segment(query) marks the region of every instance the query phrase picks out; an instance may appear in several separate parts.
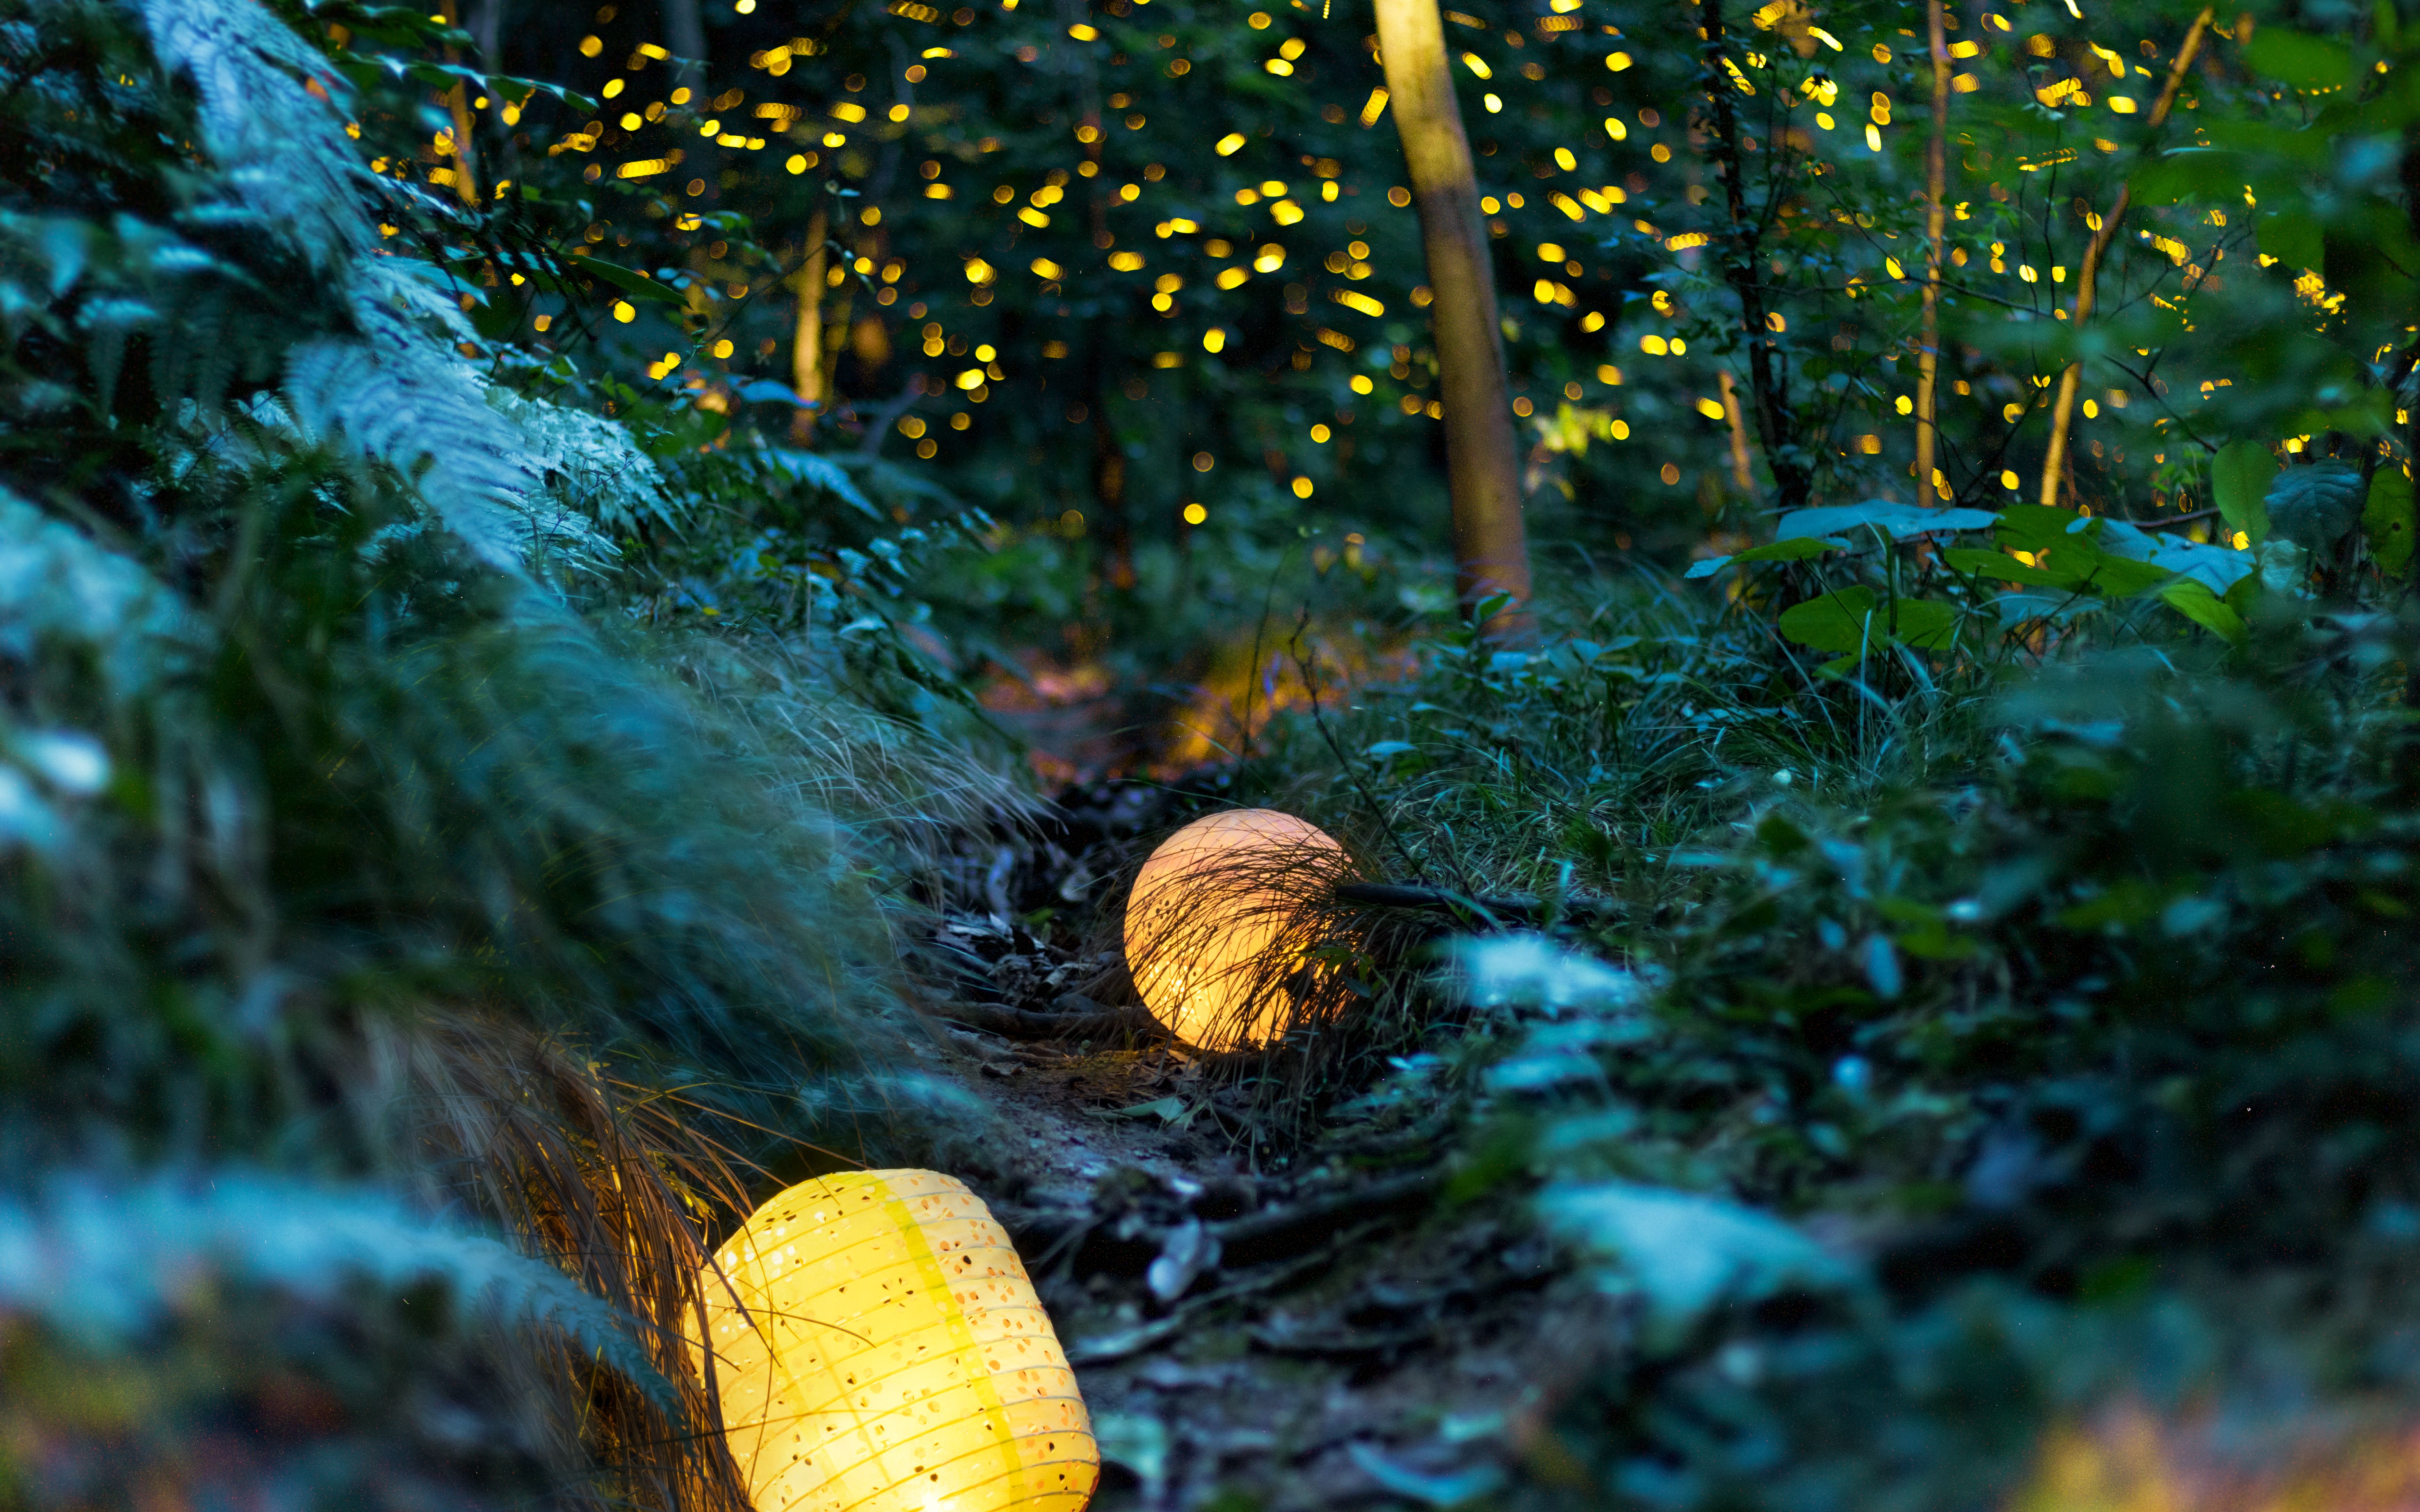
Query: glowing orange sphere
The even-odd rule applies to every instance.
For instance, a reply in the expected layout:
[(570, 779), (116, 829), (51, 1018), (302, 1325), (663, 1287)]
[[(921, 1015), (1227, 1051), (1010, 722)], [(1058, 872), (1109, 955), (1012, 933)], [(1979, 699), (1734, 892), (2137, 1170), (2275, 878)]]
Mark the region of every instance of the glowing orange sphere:
[(1342, 873), (1345, 853), (1334, 839), (1307, 822), (1275, 810), (1243, 810), (1213, 814), (1189, 824), (1161, 842), (1140, 871), (1127, 903), (1123, 933), (1129, 970), (1146, 1007), (1179, 1038), (1211, 1050), (1266, 1042), (1283, 1030), (1283, 994), (1275, 988), (1294, 966), (1301, 948), (1295, 937), (1303, 902)]

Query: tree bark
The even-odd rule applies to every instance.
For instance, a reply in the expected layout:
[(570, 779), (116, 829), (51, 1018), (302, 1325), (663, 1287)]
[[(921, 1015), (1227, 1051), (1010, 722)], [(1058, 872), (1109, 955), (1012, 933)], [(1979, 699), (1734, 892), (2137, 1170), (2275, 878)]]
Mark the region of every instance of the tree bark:
[[(476, 206), (480, 200), (476, 177), (477, 161), (473, 135), (474, 124), (465, 84), (458, 81), (442, 97), (452, 121), (453, 164), (457, 195), (467, 205)], [(437, 14), (449, 27), (458, 24), (456, 0), (441, 0)], [(451, 65), (460, 63), (459, 51), (450, 45), (443, 50), (444, 60)]]
[[(703, 116), (710, 110), (706, 95), (708, 79), (707, 49), (699, 0), (661, 0), (660, 16), (667, 46), (676, 59), (675, 80), (677, 85), (691, 91), (686, 105)], [(695, 198), (711, 199), (718, 196), (720, 172), (718, 152), (711, 139), (692, 137), (681, 167), (694, 176), (688, 181), (699, 186)]]
[(1766, 303), (1761, 270), (1763, 224), (1746, 204), (1744, 160), (1730, 78), (1721, 63), (1726, 37), (1721, 0), (1704, 0), (1700, 12), (1705, 26), (1700, 69), (1714, 129), (1716, 164), (1723, 181), (1730, 232), (1722, 253), (1723, 276), (1740, 303), (1750, 388), (1759, 435), (1776, 487), (1776, 501), (1784, 512), (1806, 507), (1811, 499), (1812, 474), (1797, 447), (1797, 422), (1788, 393), (1788, 378), (1776, 336), (1779, 332)]
[(1487, 632), (1501, 639), (1527, 636), (1531, 583), (1519, 480), (1519, 463), (1486, 229), (1480, 210), (1473, 161), (1455, 97), (1436, 0), (1375, 0), (1380, 50), (1421, 228), (1430, 287), (1432, 329), (1439, 362), (1458, 595), (1466, 615), (1493, 594), (1510, 594), (1515, 608), (1492, 619)]
[(1101, 518), (1101, 541), (1109, 549), (1109, 585), (1123, 594), (1134, 589), (1134, 523), (1126, 512), (1126, 453), (1118, 443), (1117, 429), (1109, 424), (1109, 395), (1096, 389), (1093, 394), (1093, 502)]
[(1922, 299), (1918, 386), (1916, 400), (1916, 501), (1925, 507), (1947, 502), (1947, 490), (1937, 490), (1932, 479), (1936, 469), (1939, 355), (1939, 303), (1945, 235), (1947, 121), (1951, 76), (1942, 0), (1928, 0), (1929, 48), (1931, 66), (1931, 132), (1927, 150), (1926, 280)]
[(820, 208), (813, 214), (807, 234), (805, 259), (792, 281), (798, 297), (792, 356), (793, 390), (804, 403), (793, 418), (793, 436), (802, 440), (812, 434), (823, 397), (823, 344), (822, 303), (827, 283), (828, 218)]

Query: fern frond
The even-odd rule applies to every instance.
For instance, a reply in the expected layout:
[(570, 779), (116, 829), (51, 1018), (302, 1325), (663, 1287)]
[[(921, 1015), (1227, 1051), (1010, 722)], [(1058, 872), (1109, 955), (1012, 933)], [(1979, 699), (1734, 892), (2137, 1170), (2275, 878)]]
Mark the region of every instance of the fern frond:
[(53, 680), (85, 667), (101, 677), (110, 697), (123, 700), (145, 693), (198, 645), (198, 628), (178, 600), (137, 563), (104, 548), (0, 486), (0, 663), (13, 663), (20, 672), (10, 680), (21, 689), (38, 674)]
[(115, 1189), (85, 1178), (57, 1181), (36, 1205), (0, 1198), (0, 1310), (29, 1314), (92, 1349), (106, 1350), (165, 1319), (205, 1277), (257, 1287), (324, 1304), (364, 1281), (392, 1294), (434, 1282), (443, 1287), (460, 1310), (513, 1325), (554, 1330), (629, 1380), (665, 1411), (677, 1410), (677, 1396), (630, 1333), (626, 1315), (584, 1291), (564, 1273), (491, 1238), (418, 1217), (385, 1196), (254, 1175), (217, 1173), (203, 1186), (163, 1179)]
[[(362, 193), (367, 176), (350, 147), (337, 102), (350, 88), (323, 54), (253, 0), (144, 0), (141, 8), (158, 58), (166, 70), (190, 77), (200, 99), (203, 144), (225, 171), (226, 185), (237, 200), (271, 226), (280, 228), (314, 264), (332, 271), (375, 246), (378, 239)], [(320, 85), (318, 97), (304, 86), (307, 80)]]
[(328, 338), (303, 344), (289, 356), (287, 389), (295, 417), (309, 434), (344, 440), (359, 454), (386, 464), (412, 482), (432, 511), (483, 562), (511, 574), (537, 564), (597, 571), (614, 558), (614, 548), (584, 517), (554, 501), (545, 490), (544, 455), (488, 400), (488, 384), (427, 328), (448, 333), (461, 315), (451, 302), (382, 260), (365, 263), (356, 273), (357, 338)]
[(677, 520), (668, 502), (666, 480), (654, 460), (639, 448), (625, 426), (592, 412), (494, 388), (488, 390), (489, 403), (516, 425), (557, 500), (610, 530), (626, 532), (645, 518), (677, 529)]

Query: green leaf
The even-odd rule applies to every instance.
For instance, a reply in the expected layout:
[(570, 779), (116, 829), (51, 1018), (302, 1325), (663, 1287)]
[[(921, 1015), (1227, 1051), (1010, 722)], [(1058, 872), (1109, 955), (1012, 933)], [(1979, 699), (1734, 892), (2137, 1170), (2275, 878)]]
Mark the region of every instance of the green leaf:
[(1932, 599), (1903, 599), (1899, 602), (1892, 628), (1894, 635), (1902, 642), (1918, 650), (1938, 650), (1947, 648), (1955, 639), (1958, 616), (1948, 605)]
[(2072, 510), (2039, 505), (2014, 505), (2003, 510), (1995, 532), (2004, 546), (2037, 554), (2059, 546), (2071, 545), (2082, 533), (2074, 529), (2084, 517)]
[(2243, 153), (2221, 148), (2187, 147), (2167, 152), (2136, 172), (2130, 180), (2132, 200), (2141, 204), (2170, 204), (2191, 199), (2234, 201), (2251, 176)]
[(1838, 542), (1810, 537), (1797, 537), (1749, 548), (1735, 554), (1707, 559), (1693, 563), (1683, 576), (1692, 579), (1710, 577), (1731, 565), (1766, 562), (1784, 562), (1800, 561), (1843, 548)]
[(1860, 586), (1835, 591), (1789, 608), (1778, 618), (1778, 627), (1792, 640), (1813, 649), (1839, 654), (1855, 654), (1869, 647), (1879, 649), (1889, 642), (1888, 631), (1876, 611), (1876, 594), (1869, 589)]
[(682, 294), (639, 271), (622, 267), (593, 256), (576, 255), (568, 259), (569, 265), (579, 271), (597, 278), (619, 288), (645, 299), (676, 305), (686, 303)]
[(2315, 553), (2331, 549), (2362, 520), (2364, 489), (2358, 471), (2333, 459), (2282, 470), (2270, 486), (2264, 504), (2275, 532)]
[(1547, 1224), (1593, 1258), (1613, 1264), (1636, 1285), (1646, 1305), (1648, 1343), (1653, 1348), (1674, 1348), (1701, 1316), (1721, 1304), (1746, 1304), (1792, 1290), (1829, 1291), (1857, 1287), (1860, 1274), (1777, 1217), (1718, 1198), (1621, 1182), (1551, 1185), (1537, 1199)]
[(2302, 86), (2317, 88), (2341, 87), (2352, 80), (2354, 64), (2350, 50), (2340, 42), (2297, 33), (2279, 26), (2262, 24), (2243, 52), (2253, 70)]
[(2053, 588), (2070, 585), (2071, 579), (2020, 562), (2004, 551), (1968, 548), (1956, 548), (1942, 552), (1942, 561), (1954, 569), (2006, 582)]
[(2299, 210), (2261, 215), (2257, 234), (2260, 253), (2278, 259), (2288, 270), (2319, 270), (2325, 266), (2324, 239), (2319, 224), (2313, 216)]
[(2397, 468), (2382, 465), (2371, 481), (2368, 500), (2361, 518), (2371, 555), (2387, 577), (2400, 577), (2412, 561), (2414, 543), (2415, 503), (2413, 480)]
[(2214, 501), (2229, 530), (2245, 533), (2256, 548), (2266, 537), (2270, 526), (2264, 501), (2269, 486), (2279, 471), (2279, 463), (2268, 448), (2251, 440), (2238, 440), (2222, 449), (2212, 460), (2211, 471)]
[(2216, 634), (2232, 645), (2240, 646), (2244, 643), (2246, 631), (2242, 619), (2204, 584), (2187, 578), (2161, 589), (2160, 597), (2180, 614)]
[(1885, 625), (1872, 590), (1859, 586), (1834, 592), (1792, 607), (1779, 617), (1779, 627), (1787, 638), (1812, 649), (1854, 656), (1899, 642), (1922, 651), (1945, 648), (1955, 639), (1956, 614), (1948, 606), (1930, 599), (1900, 599), (1893, 621)]

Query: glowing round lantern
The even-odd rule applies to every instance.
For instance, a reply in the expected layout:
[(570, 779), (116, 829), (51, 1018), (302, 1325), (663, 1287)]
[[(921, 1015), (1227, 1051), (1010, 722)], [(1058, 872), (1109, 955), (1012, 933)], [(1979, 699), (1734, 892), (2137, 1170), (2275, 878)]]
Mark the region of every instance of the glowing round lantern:
[(954, 1178), (924, 1170), (844, 1173), (800, 1182), (764, 1205), (721, 1250), (705, 1277), (717, 1387), (729, 1446), (761, 1512), (1082, 1512), (1098, 1480), (1099, 1456), (1073, 1374), (1016, 1254), (983, 1202)]
[(1206, 1048), (1225, 1049), (1269, 1041), (1282, 1031), (1285, 1002), (1280, 984), (1300, 965), (1302, 903), (1341, 876), (1346, 856), (1338, 842), (1314, 825), (1275, 810), (1246, 810), (1213, 814), (1181, 827), (1156, 849), (1138, 875), (1125, 908), (1124, 941), (1130, 973), (1147, 1007), (1179, 1037)]

